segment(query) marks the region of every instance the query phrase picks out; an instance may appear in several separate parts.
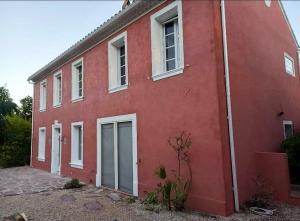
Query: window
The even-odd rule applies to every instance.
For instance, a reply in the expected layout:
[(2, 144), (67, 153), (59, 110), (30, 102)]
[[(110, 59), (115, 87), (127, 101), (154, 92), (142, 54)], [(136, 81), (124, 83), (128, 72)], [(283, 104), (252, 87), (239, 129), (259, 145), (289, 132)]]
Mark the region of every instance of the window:
[(45, 111), (46, 109), (46, 105), (47, 89), (47, 81), (45, 80), (41, 82), (40, 85), (40, 111)]
[(41, 127), (40, 129), (39, 127), (39, 135), (38, 152), (38, 160), (41, 161), (45, 161), (45, 153), (46, 137), (46, 129), (45, 127)]
[(292, 121), (283, 121), (284, 136), (284, 140), (285, 139), (292, 137), (294, 134), (293, 124)]
[(158, 80), (163, 78), (172, 76), (183, 73), (184, 65), (183, 35), (182, 14), (182, 1), (175, 1), (161, 10), (151, 16), (151, 39), (152, 61), (152, 76), (153, 80)]
[(77, 101), (82, 99), (83, 97), (83, 60), (82, 58), (72, 63), (72, 101)]
[(127, 89), (128, 85), (128, 73), (127, 52), (127, 32), (124, 32), (110, 41), (109, 41), (108, 45), (109, 73), (109, 92), (112, 93), (120, 90)]
[(272, 2), (271, 0), (265, 0), (265, 5), (268, 7), (270, 7)]
[(286, 53), (284, 55), (285, 67), (286, 73), (291, 74), (289, 75), (295, 76), (295, 73), (294, 62), (293, 58)]
[(75, 123), (72, 123), (72, 129), (71, 134), (72, 138), (71, 149), (71, 163), (70, 163), (72, 167), (81, 168), (83, 167), (83, 122), (79, 122)]
[(53, 83), (53, 106), (56, 107), (60, 105), (61, 105), (62, 101), (62, 73), (61, 71), (59, 72), (54, 74)]

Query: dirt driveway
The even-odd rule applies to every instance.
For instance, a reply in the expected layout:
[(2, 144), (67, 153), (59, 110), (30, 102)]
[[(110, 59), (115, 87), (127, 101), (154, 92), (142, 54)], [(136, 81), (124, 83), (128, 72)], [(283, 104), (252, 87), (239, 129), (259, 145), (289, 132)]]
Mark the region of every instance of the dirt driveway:
[[(137, 200), (133, 203), (128, 196), (115, 193), (111, 191), (91, 186), (86, 186), (80, 189), (73, 189), (69, 190), (61, 189), (66, 179), (51, 175), (44, 172), (26, 167), (22, 168), (17, 168), (0, 170), (0, 189), (3, 185), (6, 189), (1, 191), (0, 200), (0, 221), (5, 217), (17, 213), (25, 213), (30, 220), (39, 221), (109, 221), (204, 221), (208, 220), (229, 221), (265, 221), (269, 220), (284, 221), (296, 221), (300, 220), (300, 208), (281, 204), (278, 207), (276, 214), (272, 217), (260, 217), (246, 212), (235, 214), (230, 217), (224, 217), (210, 216), (204, 213), (190, 212), (170, 212), (163, 209), (155, 212), (147, 210), (143, 204)], [(10, 182), (4, 181), (4, 175)], [(13, 190), (17, 187), (17, 191)], [(13, 182), (22, 183), (17, 184)]]

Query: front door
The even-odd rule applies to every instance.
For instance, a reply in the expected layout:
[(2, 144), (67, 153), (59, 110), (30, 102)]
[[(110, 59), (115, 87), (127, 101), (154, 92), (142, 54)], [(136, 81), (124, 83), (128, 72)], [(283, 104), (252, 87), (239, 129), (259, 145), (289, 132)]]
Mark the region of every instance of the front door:
[(56, 173), (60, 174), (60, 170), (61, 168), (60, 164), (61, 162), (61, 126), (55, 125), (53, 125), (52, 130), (52, 158), (51, 173)]
[(99, 148), (100, 162), (99, 166), (101, 172), (99, 173), (100, 179), (99, 185), (101, 185), (116, 189), (130, 194), (137, 195), (137, 180), (136, 147), (136, 136), (133, 136), (133, 132), (135, 131), (135, 121), (125, 120), (121, 121), (109, 122), (109, 120), (105, 121), (105, 118), (103, 123), (99, 124), (98, 130), (100, 128), (99, 139), (100, 137)]

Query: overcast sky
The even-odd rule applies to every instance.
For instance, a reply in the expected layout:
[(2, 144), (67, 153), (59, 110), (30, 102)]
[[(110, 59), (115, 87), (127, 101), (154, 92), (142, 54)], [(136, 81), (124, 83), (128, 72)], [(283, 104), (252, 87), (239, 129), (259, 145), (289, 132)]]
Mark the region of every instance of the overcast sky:
[[(120, 10), (122, 5), (121, 1), (97, 1), (83, 2), (77, 1), (33, 2), (17, 1), (7, 2), (0, 1), (0, 86), (6, 85), (10, 92), (15, 102), (19, 103), (19, 100), (28, 95), (32, 95), (32, 85), (28, 84), (27, 77), (45, 65), (57, 56)], [(287, 13), (299, 42), (300, 38), (300, 1), (283, 1)]]

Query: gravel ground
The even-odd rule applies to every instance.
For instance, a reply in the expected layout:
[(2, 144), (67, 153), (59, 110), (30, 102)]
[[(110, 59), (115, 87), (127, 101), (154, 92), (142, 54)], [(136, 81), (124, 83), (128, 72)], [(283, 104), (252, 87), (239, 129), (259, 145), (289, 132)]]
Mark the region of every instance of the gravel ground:
[(268, 220), (293, 221), (300, 220), (300, 208), (284, 205), (280, 205), (275, 216), (269, 218), (265, 218), (246, 213), (235, 214), (230, 217), (217, 217), (199, 213), (191, 212), (171, 212), (163, 210), (159, 212), (148, 211), (140, 202), (128, 203), (128, 196), (113, 194), (108, 190), (99, 189), (91, 186), (86, 186), (81, 189), (73, 190), (54, 190), (46, 192), (31, 194), (25, 194), (13, 196), (0, 196), (0, 221), (5, 217), (18, 212), (20, 213), (24, 212), (30, 220), (41, 221), (88, 221), (92, 220), (119, 221), (161, 221), (165, 220), (180, 221), (186, 220), (191, 221), (217, 220), (224, 221), (261, 221)]

